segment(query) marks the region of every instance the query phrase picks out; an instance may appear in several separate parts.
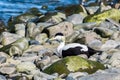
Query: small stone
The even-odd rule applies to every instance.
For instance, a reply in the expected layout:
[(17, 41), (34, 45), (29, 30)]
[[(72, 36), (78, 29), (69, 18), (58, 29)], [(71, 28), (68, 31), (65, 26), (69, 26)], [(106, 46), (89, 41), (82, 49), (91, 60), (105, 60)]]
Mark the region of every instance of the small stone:
[(48, 38), (47, 34), (43, 33), (39, 34), (37, 34), (35, 38), (35, 40), (39, 42), (40, 44), (44, 44), (48, 39)]
[(4, 74), (11, 74), (15, 73), (16, 69), (15, 67), (1, 67), (0, 70), (1, 73)]
[(48, 66), (46, 65), (50, 64), (51, 60), (49, 56), (45, 56), (44, 58), (43, 56), (43, 59), (36, 61), (36, 63), (37, 67), (41, 68), (41, 69), (45, 67), (43, 66)]
[(4, 77), (6, 76), (0, 75), (0, 80), (8, 80)]
[(115, 67), (119, 67), (120, 69), (120, 51), (114, 53), (113, 54), (109, 61), (108, 62), (111, 66)]
[(101, 41), (96, 39), (97, 40), (94, 40), (88, 43), (88, 46), (96, 50), (100, 50), (102, 45), (102, 42)]
[(31, 45), (39, 45), (40, 44), (39, 41), (35, 40), (30, 40), (29, 43)]
[(72, 23), (75, 25), (77, 24), (81, 24), (83, 22), (84, 16), (83, 16), (79, 14), (74, 14), (70, 16), (68, 16), (67, 21), (71, 22)]
[(102, 45), (101, 50), (106, 51), (111, 49), (115, 49), (115, 46), (116, 48), (119, 44), (120, 46), (120, 42), (118, 42), (113, 40), (109, 40), (105, 42), (106, 43)]
[(28, 72), (36, 69), (36, 66), (31, 62), (22, 62), (16, 66), (17, 71), (22, 72)]
[(65, 79), (68, 80), (77, 80), (77, 78), (88, 75), (88, 73), (82, 72), (74, 72), (76, 73), (72, 73), (68, 74), (67, 78)]
[(7, 62), (6, 61), (6, 57), (4, 57), (0, 56), (0, 64)]
[(111, 37), (114, 31), (111, 30), (107, 28), (100, 27), (96, 27), (95, 29), (94, 27), (94, 32), (95, 32), (101, 36), (101, 37), (106, 38)]

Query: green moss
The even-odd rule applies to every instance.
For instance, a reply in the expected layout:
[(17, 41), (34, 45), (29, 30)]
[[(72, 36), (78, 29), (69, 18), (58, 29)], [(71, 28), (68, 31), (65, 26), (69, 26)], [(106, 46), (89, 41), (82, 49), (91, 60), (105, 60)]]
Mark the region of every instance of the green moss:
[(54, 63), (50, 66), (45, 69), (44, 72), (50, 74), (57, 72), (57, 73), (61, 74), (66, 73), (64, 74), (69, 74), (71, 72), (75, 72), (79, 71), (84, 72), (93, 73), (99, 69), (105, 69), (104, 65), (102, 65), (102, 64), (98, 62), (92, 61), (82, 58), (79, 56), (70, 56), (68, 57), (67, 57)]
[(87, 16), (84, 20), (84, 22), (97, 22), (98, 24), (105, 20), (106, 18), (110, 18), (116, 21), (119, 21), (120, 17), (120, 11), (117, 9), (111, 9), (100, 13)]

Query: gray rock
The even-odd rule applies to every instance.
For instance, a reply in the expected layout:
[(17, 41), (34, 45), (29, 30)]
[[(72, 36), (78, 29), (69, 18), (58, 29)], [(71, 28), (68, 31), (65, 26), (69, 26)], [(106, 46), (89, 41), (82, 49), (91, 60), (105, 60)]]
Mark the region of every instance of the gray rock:
[(0, 80), (8, 80), (4, 77), (6, 76), (0, 75)]
[(109, 40), (105, 42), (106, 43), (102, 45), (101, 50), (106, 51), (111, 49), (115, 49), (115, 46), (116, 48), (119, 44), (120, 46), (120, 42), (118, 42), (113, 40)]
[(43, 24), (41, 21), (40, 23), (36, 23), (38, 24), (36, 25), (42, 33), (43, 29), (54, 24), (50, 23), (43, 22)]
[(21, 36), (17, 34), (7, 32), (3, 32), (1, 36), (1, 39), (2, 45), (7, 45), (12, 43), (17, 40), (21, 38), (23, 36)]
[(79, 78), (80, 77), (87, 76), (88, 74), (89, 73), (81, 72), (77, 72), (73, 73), (68, 74), (67, 78), (65, 79), (67, 80), (75, 80)]
[(30, 40), (29, 43), (31, 45), (39, 45), (40, 43), (36, 40)]
[(100, 36), (104, 38), (111, 37), (113, 33), (113, 31), (107, 28), (100, 27), (96, 27), (95, 29), (94, 27), (94, 32), (95, 32), (100, 35)]
[(99, 50), (101, 49), (102, 43), (101, 41), (96, 39), (97, 40), (94, 40), (88, 43), (88, 46), (94, 49)]
[(22, 62), (16, 66), (17, 71), (20, 72), (28, 72), (36, 69), (35, 63), (34, 65), (32, 62)]
[(39, 42), (41, 44), (45, 44), (45, 43), (48, 39), (48, 38), (47, 34), (43, 33), (39, 34), (37, 34), (35, 38), (35, 40)]
[(120, 31), (115, 31), (111, 37), (111, 39), (118, 41), (120, 41)]
[(43, 57), (41, 60), (37, 60), (36, 63), (37, 67), (41, 69), (42, 69), (49, 64), (50, 64), (51, 60), (49, 56), (47, 56)]
[(94, 6), (92, 7), (86, 7), (86, 9), (90, 14), (94, 14), (99, 8), (99, 6)]
[(111, 69), (108, 69), (104, 71), (97, 71), (96, 73), (82, 77), (81, 77), (78, 79), (76, 80), (120, 80), (120, 71), (119, 73), (120, 69), (118, 69), (114, 68), (116, 69), (109, 68)]
[(4, 74), (11, 74), (15, 73), (16, 69), (15, 67), (1, 67), (0, 70), (1, 73)]
[(111, 30), (116, 31), (118, 30), (116, 26), (113, 24), (109, 22), (105, 21), (104, 21), (100, 23), (99, 27), (107, 28)]
[(117, 52), (113, 53), (113, 55), (112, 56), (108, 62), (111, 66), (115, 67), (119, 67), (120, 69), (120, 50)]
[(7, 62), (6, 61), (6, 57), (0, 56), (0, 64), (3, 63)]
[(49, 75), (45, 73), (41, 72), (39, 71), (41, 70), (35, 70), (31, 71), (31, 74), (34, 75), (33, 78), (35, 80), (52, 80), (58, 77), (57, 75)]
[(73, 32), (73, 24), (69, 22), (65, 21), (67, 22), (62, 22), (56, 25), (52, 26), (49, 27), (43, 30), (44, 33), (46, 33), (51, 37), (55, 36), (56, 33), (60, 33), (60, 32), (64, 34), (66, 36), (68, 36), (72, 34)]
[(16, 24), (15, 27), (15, 32), (19, 35), (25, 37), (25, 24)]
[(78, 31), (83, 28), (83, 29), (87, 30), (91, 30), (95, 27), (99, 25), (95, 22), (89, 22), (87, 23), (78, 24), (74, 25), (74, 30), (78, 30)]
[(79, 14), (74, 14), (70, 16), (68, 16), (67, 21), (71, 22), (72, 23), (75, 25), (77, 24), (81, 24), (83, 22), (84, 16), (83, 16)]
[(36, 24), (32, 22), (29, 22), (27, 25), (27, 37), (29, 37), (33, 39), (35, 38), (35, 36), (41, 32), (39, 28), (35, 26), (37, 25)]

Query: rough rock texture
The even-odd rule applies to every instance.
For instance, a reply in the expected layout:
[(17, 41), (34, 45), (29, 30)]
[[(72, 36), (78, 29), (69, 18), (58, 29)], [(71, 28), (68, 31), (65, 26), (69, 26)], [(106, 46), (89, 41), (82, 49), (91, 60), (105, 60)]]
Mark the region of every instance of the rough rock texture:
[(47, 32), (50, 37), (52, 37), (57, 33), (61, 32), (62, 33), (66, 36), (68, 36), (72, 34), (73, 32), (73, 24), (69, 22), (64, 22), (60, 23), (58, 25), (52, 26), (49, 27), (44, 30), (43, 31), (43, 32)]
[(105, 69), (105, 67), (101, 64), (97, 62), (87, 60), (87, 59), (82, 58), (78, 56), (70, 56), (72, 57), (67, 57), (54, 63), (50, 66), (45, 69), (44, 72), (50, 74), (52, 74), (56, 72), (60, 74), (64, 74), (62, 73), (69, 74), (71, 72), (81, 71), (84, 72), (85, 71), (89, 73), (92, 73), (99, 69)]
[[(119, 19), (120, 15), (120, 11), (117, 9), (109, 9), (109, 10), (96, 14), (91, 15), (87, 16), (84, 20), (84, 22), (95, 22), (100, 23), (106, 19), (107, 18), (111, 18), (117, 21), (119, 21), (120, 17)], [(113, 13), (114, 11), (114, 15)]]

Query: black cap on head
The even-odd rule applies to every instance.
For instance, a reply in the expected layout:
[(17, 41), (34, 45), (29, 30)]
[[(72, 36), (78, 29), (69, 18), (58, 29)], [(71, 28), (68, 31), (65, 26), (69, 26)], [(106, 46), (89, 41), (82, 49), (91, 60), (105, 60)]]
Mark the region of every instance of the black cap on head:
[(55, 36), (64, 36), (63, 33), (56, 33)]

